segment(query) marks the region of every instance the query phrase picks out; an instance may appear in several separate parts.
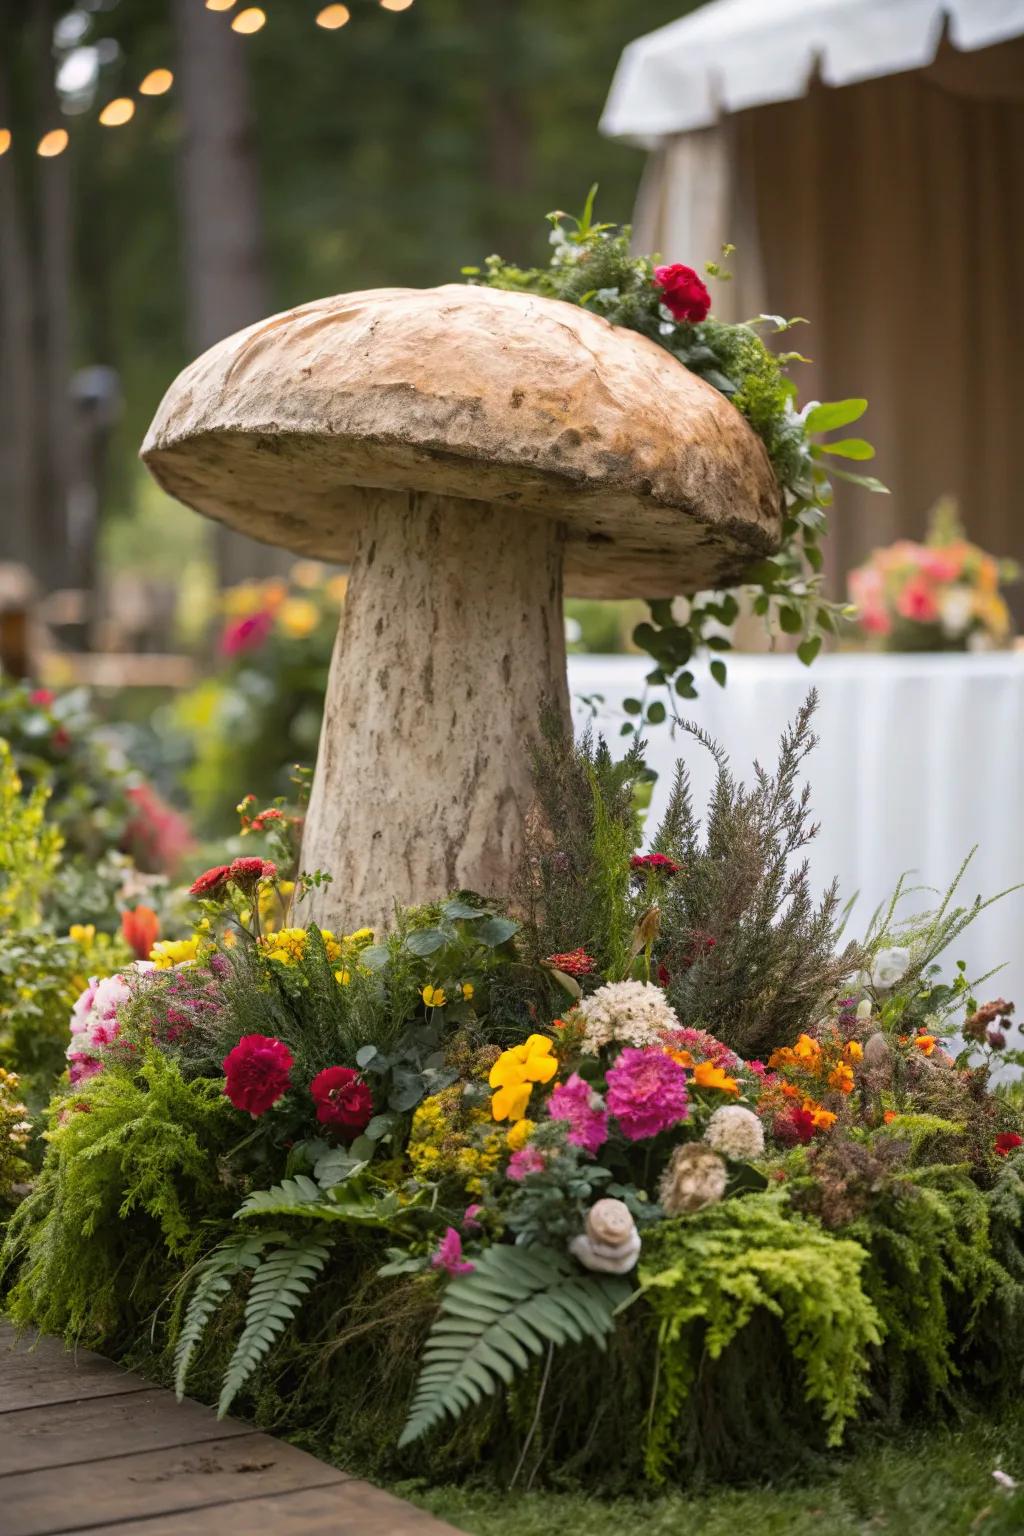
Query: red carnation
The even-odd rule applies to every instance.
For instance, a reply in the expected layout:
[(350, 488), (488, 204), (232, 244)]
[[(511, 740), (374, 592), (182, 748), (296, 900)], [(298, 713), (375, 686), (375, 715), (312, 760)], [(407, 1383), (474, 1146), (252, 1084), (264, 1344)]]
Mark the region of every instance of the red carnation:
[(545, 963), (571, 977), (578, 978), (593, 973), (596, 968), (596, 961), (588, 955), (584, 948), (580, 947), (573, 951), (548, 956)]
[(998, 1156), (1006, 1157), (1024, 1143), (1024, 1138), (1014, 1132), (1005, 1132), (995, 1136), (994, 1149)]
[(222, 895), (230, 874), (229, 868), (226, 864), (208, 868), (192, 883), (189, 893), (196, 897), (202, 897), (206, 896), (214, 898)]
[(668, 876), (674, 876), (680, 872), (681, 866), (669, 857), (660, 853), (653, 853), (645, 855), (631, 857), (630, 862), (630, 869), (636, 872), (653, 872)]
[(235, 1108), (249, 1112), (254, 1117), (267, 1112), (290, 1087), (290, 1069), (293, 1063), (292, 1053), (284, 1043), (272, 1037), (256, 1034), (242, 1037), (221, 1063), (226, 1076), (225, 1092)]
[(701, 322), (705, 319), (710, 309), (710, 295), (706, 285), (694, 269), (683, 264), (662, 265), (654, 269), (654, 280), (661, 293), (661, 300), (677, 321)]
[(310, 1083), (310, 1093), (317, 1107), (316, 1112), (318, 1122), (339, 1127), (351, 1136), (357, 1135), (365, 1129), (373, 1114), (373, 1102), (370, 1090), (355, 1070), (339, 1066), (323, 1069)]
[(255, 856), (235, 858), (228, 870), (228, 878), (241, 888), (254, 887), (262, 879), (272, 879), (276, 877), (276, 865), (272, 862)]

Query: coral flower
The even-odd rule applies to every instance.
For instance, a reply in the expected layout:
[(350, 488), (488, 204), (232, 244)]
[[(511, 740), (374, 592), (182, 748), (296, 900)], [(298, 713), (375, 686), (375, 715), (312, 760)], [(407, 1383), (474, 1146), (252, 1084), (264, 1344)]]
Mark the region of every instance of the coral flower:
[(454, 1227), (449, 1226), (438, 1248), (431, 1259), (431, 1266), (436, 1270), (443, 1270), (451, 1277), (472, 1273), (475, 1267), (473, 1263), (463, 1259), (461, 1236)]
[(914, 575), (905, 584), (897, 599), (897, 609), (901, 617), (913, 622), (929, 624), (936, 622), (939, 617), (939, 607), (933, 587), (923, 575)]
[(272, 1037), (255, 1034), (242, 1037), (222, 1063), (226, 1078), (225, 1092), (234, 1107), (248, 1112), (255, 1117), (264, 1114), (283, 1096), (290, 1086), (290, 1072), (293, 1062), (292, 1053), (284, 1043)]
[(190, 894), (196, 897), (206, 897), (215, 898), (223, 895), (229, 878), (229, 865), (218, 865), (208, 869), (198, 876), (190, 887)]
[(993, 1144), (995, 1152), (1001, 1157), (1005, 1157), (1024, 1144), (1024, 1138), (1014, 1132), (1006, 1132), (998, 1134)]
[(310, 1082), (310, 1093), (316, 1105), (317, 1122), (337, 1127), (354, 1138), (366, 1128), (373, 1114), (373, 1103), (371, 1091), (357, 1071), (343, 1066), (325, 1068)]
[(557, 1073), (558, 1063), (552, 1054), (553, 1042), (549, 1037), (533, 1034), (523, 1044), (504, 1051), (492, 1067), (489, 1076), (489, 1085), (496, 1090), (492, 1098), (492, 1113), (495, 1121), (524, 1119), (534, 1083), (550, 1081)]
[(140, 905), (133, 909), (122, 912), (121, 925), (123, 935), (138, 960), (147, 960), (154, 945), (159, 938), (160, 930), (159, 918), (154, 910), (145, 905)]

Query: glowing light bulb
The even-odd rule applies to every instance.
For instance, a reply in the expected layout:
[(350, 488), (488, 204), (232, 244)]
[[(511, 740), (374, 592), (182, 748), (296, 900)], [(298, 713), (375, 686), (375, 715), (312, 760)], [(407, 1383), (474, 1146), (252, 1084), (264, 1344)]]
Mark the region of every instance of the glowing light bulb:
[(99, 122), (104, 126), (112, 127), (121, 126), (130, 121), (135, 113), (135, 103), (130, 97), (113, 98), (102, 110), (99, 115)]
[(37, 155), (44, 158), (51, 158), (60, 155), (67, 147), (69, 140), (68, 132), (62, 128), (48, 131), (40, 140), (37, 146)]
[(12, 140), (12, 135), (10, 129), (0, 129), (0, 155), (4, 154), (9, 150)]
[(412, 4), (414, 0), (380, 0), (381, 7), (392, 12), (399, 12), (407, 10)]
[(173, 72), (165, 68), (157, 68), (147, 74), (138, 87), (140, 94), (148, 96), (158, 96), (164, 94), (171, 89), (174, 79)]
[(320, 11), (316, 18), (316, 24), (327, 30), (335, 30), (344, 26), (350, 19), (350, 10), (343, 4), (330, 4)]
[(237, 14), (232, 20), (231, 25), (233, 30), (244, 35), (251, 35), (262, 29), (267, 19), (264, 11), (258, 7), (250, 7)]

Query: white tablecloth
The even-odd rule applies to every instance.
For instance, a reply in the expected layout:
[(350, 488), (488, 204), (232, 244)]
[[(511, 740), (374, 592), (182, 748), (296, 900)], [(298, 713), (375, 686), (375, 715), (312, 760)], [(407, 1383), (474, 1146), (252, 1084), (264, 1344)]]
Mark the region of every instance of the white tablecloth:
[[(679, 711), (702, 726), (726, 749), (737, 777), (746, 781), (753, 758), (774, 765), (778, 738), (812, 685), (821, 698), (815, 725), (821, 743), (806, 765), (819, 832), (809, 851), (813, 881), (818, 891), (837, 875), (843, 899), (859, 892), (849, 931), (859, 938), (877, 904), (887, 896), (901, 873), (913, 871), (913, 883), (944, 888), (973, 844), (979, 848), (961, 889), (962, 905), (1024, 880), (1024, 653), (965, 656), (831, 656), (806, 669), (792, 656), (739, 656), (728, 659), (729, 681), (724, 691), (704, 674), (697, 675), (700, 697)], [(1012, 894), (981, 915), (945, 959), (951, 964), (962, 957), (974, 977), (1006, 961), (1006, 969), (982, 989), (984, 995), (1015, 998), (1024, 1017), (1024, 891)], [(640, 694), (650, 662), (641, 657), (572, 656), (568, 669), (577, 725), (589, 717), (577, 696), (603, 694), (596, 725), (617, 755), (624, 748), (622, 699)], [(667, 797), (676, 758), (686, 757), (698, 807), (706, 802), (714, 763), (698, 743), (665, 725), (648, 730), (648, 763), (659, 772), (648, 826), (655, 825)]]

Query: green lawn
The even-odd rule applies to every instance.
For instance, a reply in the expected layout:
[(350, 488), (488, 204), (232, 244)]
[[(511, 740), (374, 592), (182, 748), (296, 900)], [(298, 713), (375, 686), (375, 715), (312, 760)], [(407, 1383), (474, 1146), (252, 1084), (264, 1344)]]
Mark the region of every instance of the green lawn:
[[(647, 1499), (601, 1501), (571, 1494), (485, 1492), (453, 1487), (433, 1488), (404, 1484), (394, 1490), (474, 1536), (619, 1536), (632, 1531), (648, 1536), (822, 1536), (973, 1536), (1019, 1536), (1024, 1530), (1024, 1409), (1001, 1421), (972, 1418), (959, 1427), (890, 1442), (881, 1440), (848, 1459), (837, 1459), (833, 1470), (813, 1480), (744, 1490), (719, 1489), (690, 1496), (673, 1494)], [(1019, 1479), (1017, 1491), (1002, 1489), (992, 1475), (997, 1468)], [(765, 1445), (765, 1461), (770, 1464), (771, 1446)]]

